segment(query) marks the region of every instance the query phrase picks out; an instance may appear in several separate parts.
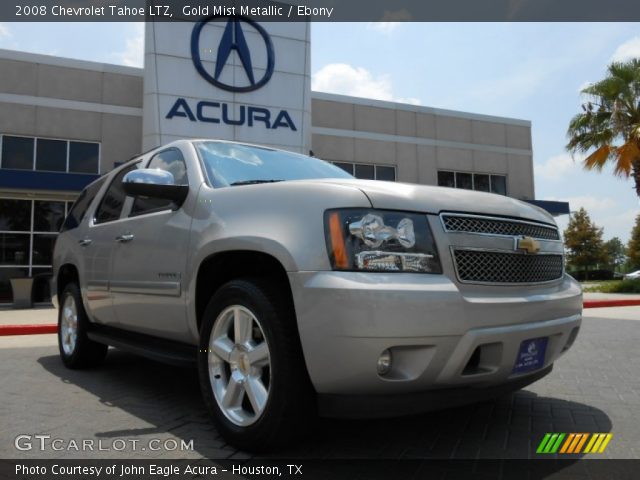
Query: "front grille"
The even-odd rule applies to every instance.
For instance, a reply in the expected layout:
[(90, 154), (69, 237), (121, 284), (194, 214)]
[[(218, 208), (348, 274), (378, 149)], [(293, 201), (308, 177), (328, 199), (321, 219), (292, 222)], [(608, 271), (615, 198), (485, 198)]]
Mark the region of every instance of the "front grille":
[(515, 236), (527, 236), (540, 239), (551, 240), (559, 240), (559, 234), (557, 228), (541, 224), (529, 223), (489, 217), (462, 216), (456, 215), (449, 215), (443, 214), (442, 218), (445, 228), (449, 232), (463, 232), (502, 235)]
[(501, 284), (508, 283), (516, 284), (525, 283), (538, 283), (551, 281), (561, 278), (563, 273), (563, 257), (559, 254), (542, 254), (530, 255), (518, 253), (504, 253), (488, 251), (455, 249), (453, 252), (458, 279), (462, 282), (491, 283)]

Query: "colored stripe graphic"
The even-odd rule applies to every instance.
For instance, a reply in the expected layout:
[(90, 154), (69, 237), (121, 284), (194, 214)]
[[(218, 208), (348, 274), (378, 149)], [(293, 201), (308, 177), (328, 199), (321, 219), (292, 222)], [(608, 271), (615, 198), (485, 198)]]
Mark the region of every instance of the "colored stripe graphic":
[(586, 447), (584, 453), (590, 453), (592, 447), (597, 439), (598, 435), (599, 434), (593, 434)]
[(575, 433), (571, 433), (563, 445), (559, 453), (566, 453), (569, 446), (576, 436), (576, 434)]
[[(553, 454), (557, 453), (564, 454), (595, 453), (603, 453), (614, 435), (610, 433), (595, 433), (591, 434), (587, 433), (546, 433), (537, 448), (536, 453), (541, 454)], [(586, 442), (586, 447), (583, 452), (583, 447)]]
[(565, 435), (564, 433), (560, 433), (555, 443), (551, 449), (549, 453), (556, 453), (560, 446), (563, 439), (564, 439)]
[(543, 453), (545, 445), (551, 436), (551, 434), (550, 433), (546, 433), (538, 447), (536, 451), (536, 453)]
[(580, 434), (583, 436), (577, 445), (574, 453), (580, 453), (584, 444), (589, 436), (589, 434), (584, 433), (586, 434)]
[(605, 450), (613, 435), (610, 433), (608, 434), (606, 434), (605, 438), (601, 445), (600, 450), (597, 452), (600, 453), (604, 453)]

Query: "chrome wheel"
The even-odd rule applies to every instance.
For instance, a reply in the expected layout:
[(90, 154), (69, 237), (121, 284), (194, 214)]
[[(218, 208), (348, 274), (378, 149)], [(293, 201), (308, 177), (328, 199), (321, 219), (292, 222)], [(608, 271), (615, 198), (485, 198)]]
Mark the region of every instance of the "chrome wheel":
[(264, 412), (269, 396), (271, 381), (271, 368), (269, 347), (259, 321), (249, 309), (239, 305), (232, 305), (221, 312), (216, 319), (209, 342), (208, 357), (209, 378), (217, 405), (226, 417), (236, 425), (245, 427), (257, 421)]
[(78, 315), (76, 303), (72, 295), (68, 295), (65, 300), (62, 309), (60, 327), (60, 338), (64, 353), (69, 356), (72, 355), (76, 347), (78, 332)]

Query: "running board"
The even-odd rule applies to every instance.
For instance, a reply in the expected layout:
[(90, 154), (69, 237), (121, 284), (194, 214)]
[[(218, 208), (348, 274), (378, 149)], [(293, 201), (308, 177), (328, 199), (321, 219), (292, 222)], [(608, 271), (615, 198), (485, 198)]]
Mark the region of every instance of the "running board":
[(157, 361), (177, 366), (186, 367), (195, 367), (197, 364), (197, 354), (198, 350), (196, 346), (143, 334), (100, 325), (92, 324), (87, 334), (90, 339), (96, 342), (108, 345)]

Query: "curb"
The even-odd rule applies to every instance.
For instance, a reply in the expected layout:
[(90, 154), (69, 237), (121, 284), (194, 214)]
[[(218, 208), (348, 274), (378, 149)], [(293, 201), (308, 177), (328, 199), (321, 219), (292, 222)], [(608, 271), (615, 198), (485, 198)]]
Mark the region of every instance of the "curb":
[(583, 308), (592, 308), (613, 307), (640, 306), (640, 299), (618, 299), (616, 300), (588, 300), (583, 302)]
[(24, 325), (0, 325), (0, 336), (23, 335), (48, 334), (57, 333), (57, 324), (26, 324)]

